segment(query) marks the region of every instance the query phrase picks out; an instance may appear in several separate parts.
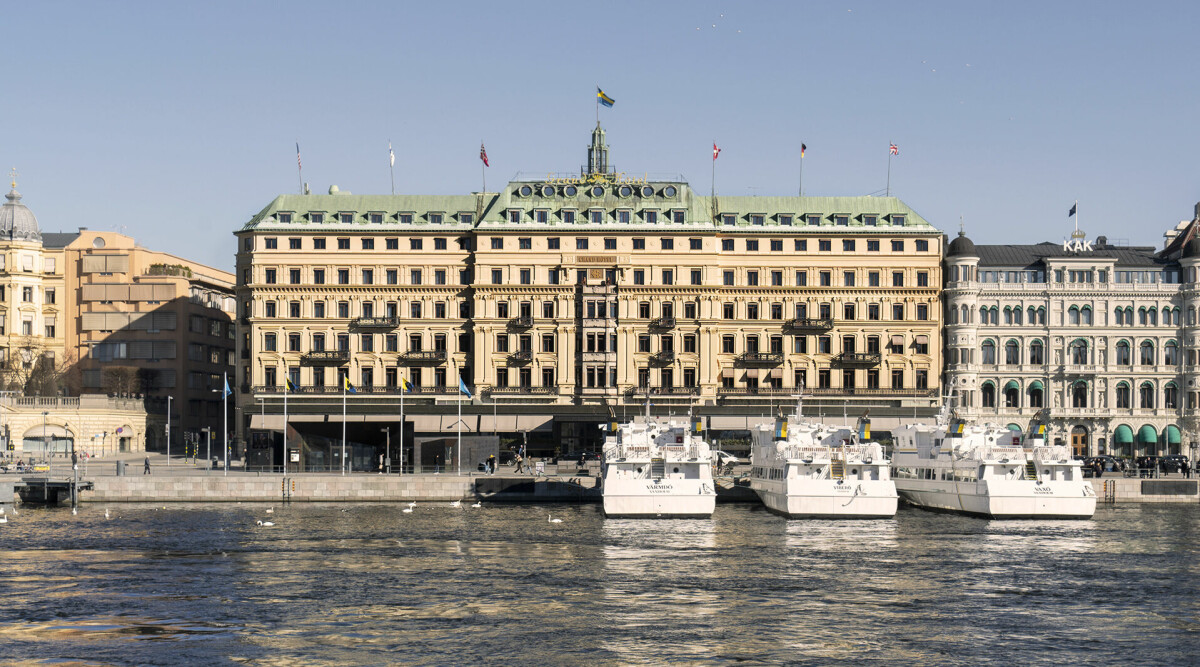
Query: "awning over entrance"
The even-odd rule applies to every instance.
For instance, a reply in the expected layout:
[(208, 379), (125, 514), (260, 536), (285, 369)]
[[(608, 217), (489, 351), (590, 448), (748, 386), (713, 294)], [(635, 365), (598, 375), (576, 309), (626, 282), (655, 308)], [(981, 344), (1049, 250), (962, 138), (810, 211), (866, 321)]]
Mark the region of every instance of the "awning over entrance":
[(1181, 443), (1181, 433), (1178, 427), (1174, 425), (1168, 425), (1165, 430), (1167, 443), (1171, 445), (1177, 445)]
[(1119, 445), (1122, 444), (1132, 444), (1134, 441), (1133, 430), (1127, 425), (1122, 424), (1118, 426), (1114, 433), (1114, 442)]
[(1157, 443), (1157, 433), (1153, 426), (1146, 424), (1140, 428), (1137, 435), (1137, 439), (1139, 443)]

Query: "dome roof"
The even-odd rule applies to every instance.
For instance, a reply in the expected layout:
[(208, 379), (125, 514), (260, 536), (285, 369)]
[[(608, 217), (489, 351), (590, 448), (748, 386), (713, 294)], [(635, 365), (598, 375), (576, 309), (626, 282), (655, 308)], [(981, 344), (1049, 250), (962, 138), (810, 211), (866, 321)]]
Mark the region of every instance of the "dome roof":
[(12, 189), (6, 196), (7, 201), (0, 207), (0, 238), (11, 240), (16, 240), (38, 242), (42, 240), (38, 223), (33, 213), (21, 202), (21, 195), (15, 190), (15, 182)]
[(976, 249), (974, 243), (960, 231), (957, 237), (949, 244), (946, 256), (976, 256)]
[(1184, 245), (1183, 250), (1180, 259), (1200, 257), (1200, 237), (1194, 238)]

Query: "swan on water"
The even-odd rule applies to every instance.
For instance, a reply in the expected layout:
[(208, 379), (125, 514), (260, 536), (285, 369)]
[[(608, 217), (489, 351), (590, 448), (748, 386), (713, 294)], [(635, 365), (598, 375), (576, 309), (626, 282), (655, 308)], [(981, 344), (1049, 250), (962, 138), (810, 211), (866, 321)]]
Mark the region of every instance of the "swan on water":
[(548, 522), (557, 524), (558, 523), (562, 523), (562, 519), (558, 519), (552, 518), (552, 516), (548, 514)]
[(482, 507), (481, 502), (477, 502), (471, 505), (470, 506), (470, 507), (475, 508), (480, 508)]
[(257, 523), (258, 526), (267, 527), (271, 527), (275, 525), (274, 523), (269, 521), (265, 522), (258, 520)]

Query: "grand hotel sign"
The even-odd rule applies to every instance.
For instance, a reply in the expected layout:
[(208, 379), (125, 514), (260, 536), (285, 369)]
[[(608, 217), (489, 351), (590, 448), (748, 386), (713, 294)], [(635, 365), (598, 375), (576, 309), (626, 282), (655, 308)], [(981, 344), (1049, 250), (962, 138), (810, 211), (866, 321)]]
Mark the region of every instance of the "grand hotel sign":
[(548, 174), (545, 183), (549, 185), (579, 185), (602, 184), (643, 185), (648, 183), (647, 176), (638, 177), (634, 176), (627, 176), (625, 172), (617, 172), (613, 173), (592, 173), (578, 177), (564, 177)]

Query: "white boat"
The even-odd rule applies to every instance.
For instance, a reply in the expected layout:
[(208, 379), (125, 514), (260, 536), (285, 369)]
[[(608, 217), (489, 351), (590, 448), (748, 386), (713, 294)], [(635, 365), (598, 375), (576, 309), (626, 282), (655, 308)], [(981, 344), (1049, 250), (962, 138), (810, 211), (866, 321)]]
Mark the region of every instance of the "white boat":
[(681, 418), (654, 419), (648, 416), (622, 424), (611, 423), (605, 444), (602, 483), (603, 511), (607, 517), (659, 517), (663, 518), (710, 517), (715, 509), (716, 491), (712, 476), (712, 457), (710, 447), (700, 434), (699, 422)]
[(948, 406), (934, 425), (918, 424), (901, 427), (894, 431), (893, 476), (900, 495), (908, 502), (919, 507), (957, 512), (992, 518), (1091, 518), (1097, 501), (1092, 485), (1083, 478), (1081, 463), (1073, 459), (1069, 447), (1046, 445), (1046, 416), (1039, 412), (1031, 424), (1023, 444), (1011, 430), (994, 425), (970, 425), (955, 416), (950, 416)]
[(762, 424), (753, 431), (752, 467), (750, 485), (770, 511), (791, 518), (889, 518), (894, 516), (898, 502), (896, 487), (890, 479), (889, 463), (881, 446), (870, 441), (870, 420), (864, 415), (854, 430), (801, 420), (799, 404), (795, 416), (775, 420), (774, 424)]

